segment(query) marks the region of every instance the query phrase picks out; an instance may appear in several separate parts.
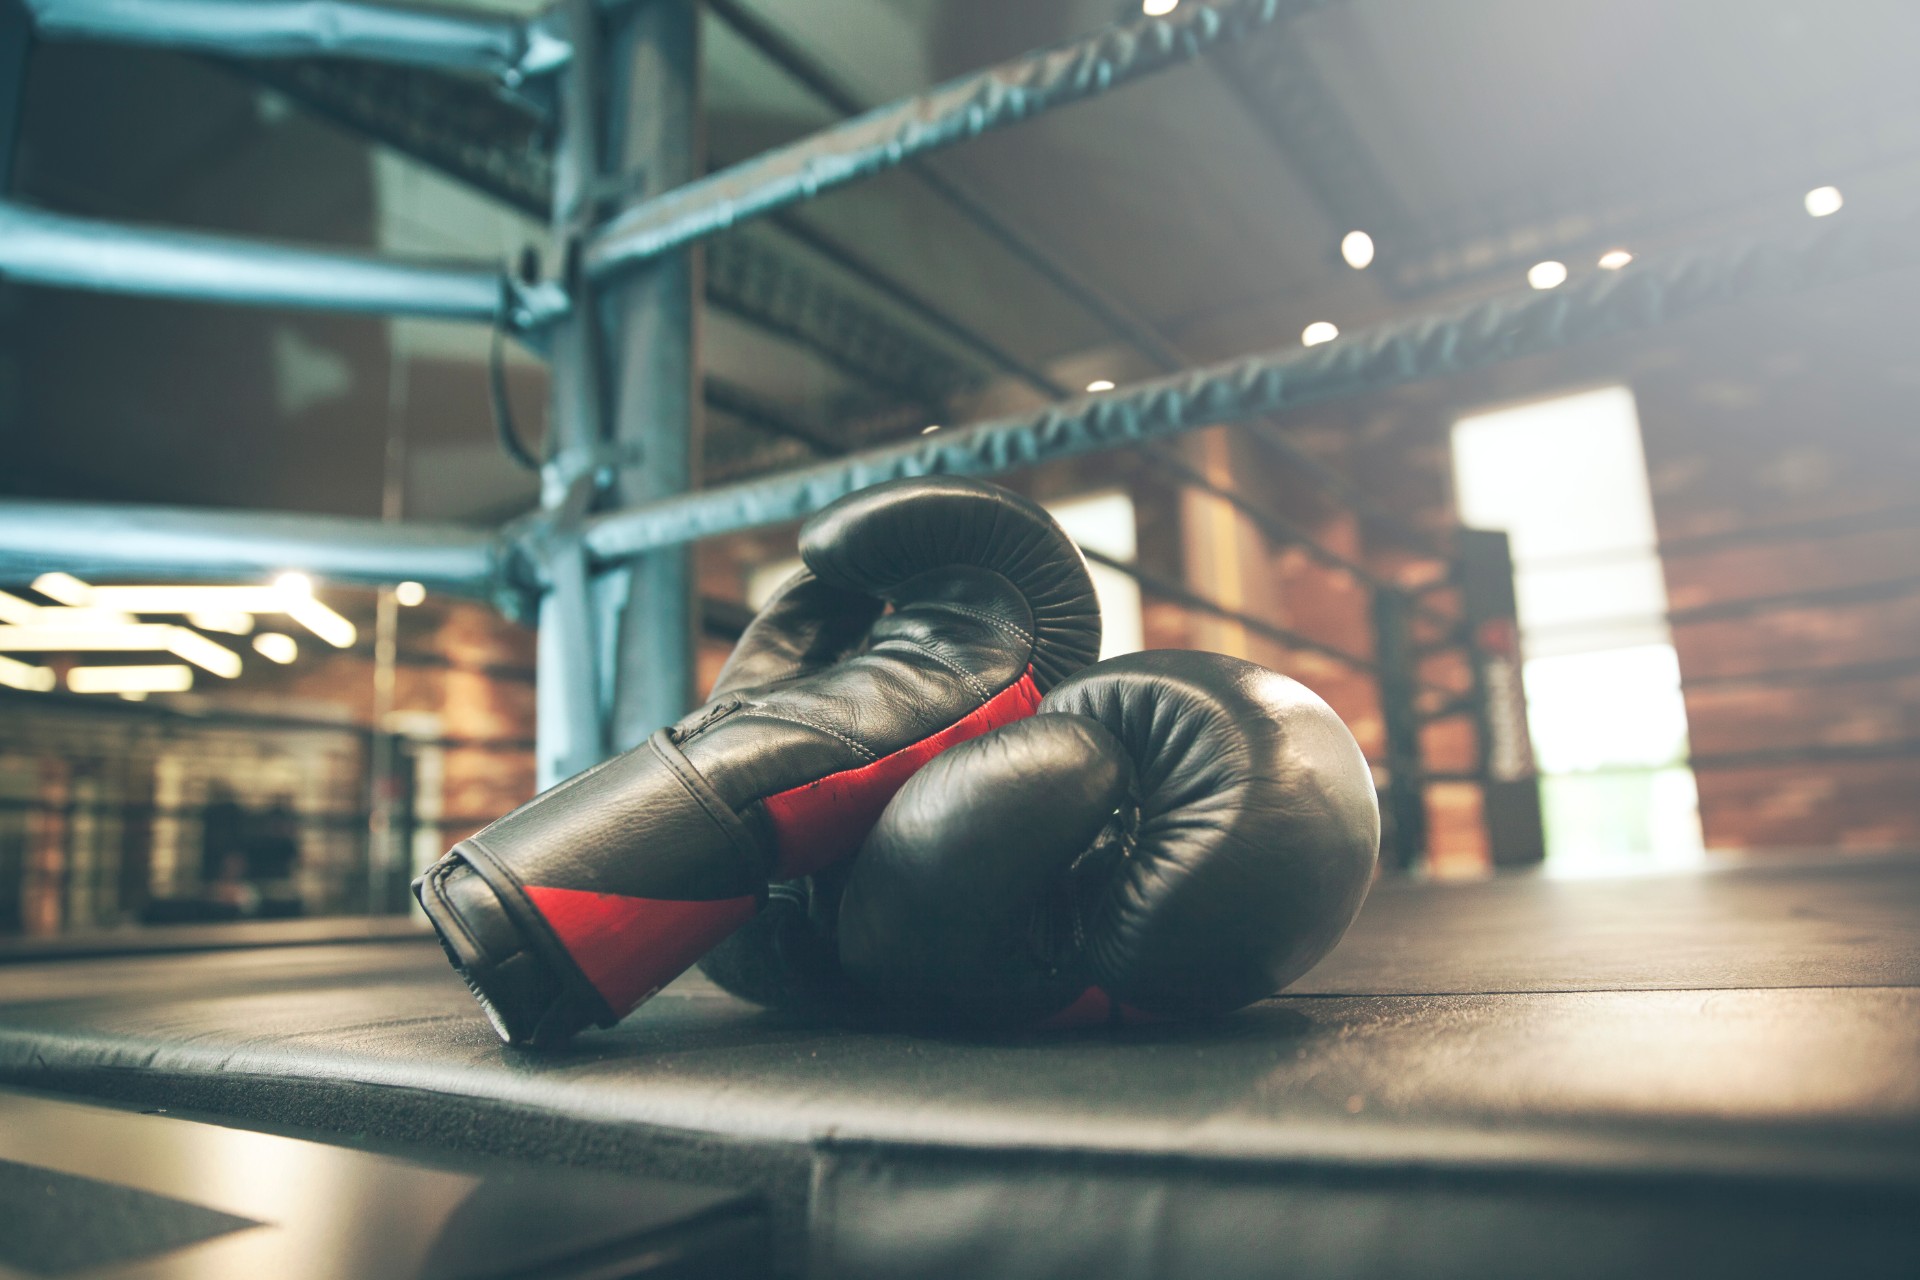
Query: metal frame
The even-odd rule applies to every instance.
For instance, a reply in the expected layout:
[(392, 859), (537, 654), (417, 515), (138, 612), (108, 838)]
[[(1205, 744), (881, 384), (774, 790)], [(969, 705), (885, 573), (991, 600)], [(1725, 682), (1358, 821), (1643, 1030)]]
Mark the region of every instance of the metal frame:
[[(855, 489), (893, 477), (938, 473), (988, 475), (1439, 376), (1652, 325), (1756, 293), (1783, 291), (1920, 258), (1910, 225), (1822, 227), (1791, 242), (1717, 246), (1555, 291), (1382, 326), (1315, 349), (1272, 352), (1190, 370), (1158, 333), (1107, 305), (966, 193), (922, 166), (914, 170), (1171, 374), (1166, 377), (741, 483), (699, 490), (698, 241), (747, 218), (769, 215), (789, 234), (822, 239), (781, 210), (810, 197), (1161, 69), (1320, 3), (1316, 0), (1217, 0), (1114, 26), (878, 109), (727, 170), (698, 178), (698, 0), (566, 1), (533, 22), (468, 18), (332, 0), (26, 0), (38, 37), (130, 40), (248, 59), (326, 54), (488, 74), (504, 88), (545, 95), (559, 124), (552, 230), (567, 266), (560, 281), (529, 283), (487, 264), (409, 264), (93, 222), (0, 202), (0, 275), (46, 284), (233, 302), (434, 315), (511, 327), (553, 360), (553, 439), (538, 509), (494, 533), (319, 517), (0, 501), (0, 571), (172, 572), (216, 579), (290, 567), (369, 583), (408, 579), (493, 600), (540, 623), (538, 761), (545, 786), (681, 715), (690, 700), (695, 626), (689, 545), (700, 538), (798, 519)], [(1392, 705), (1389, 757), (1401, 866), (1417, 857), (1420, 794), (1415, 619), (1447, 617), (1244, 502), (1235, 503), (1270, 538), (1295, 544), (1373, 588), (1380, 639), (1373, 659), (1336, 655), (1375, 671)], [(1427, 535), (1406, 528), (1271, 430), (1249, 437), (1289, 465), (1301, 467), (1375, 526), (1431, 548)], [(1053, 381), (896, 287), (896, 300), (996, 366), (1057, 397)], [(1310, 638), (1263, 623), (1277, 642), (1332, 653)], [(1158, 580), (1145, 584), (1203, 610), (1219, 606)], [(1428, 717), (1474, 710), (1473, 689), (1428, 712)], [(734, 0), (713, 0), (728, 21), (754, 21)], [(826, 81), (815, 89), (846, 110), (850, 98)]]

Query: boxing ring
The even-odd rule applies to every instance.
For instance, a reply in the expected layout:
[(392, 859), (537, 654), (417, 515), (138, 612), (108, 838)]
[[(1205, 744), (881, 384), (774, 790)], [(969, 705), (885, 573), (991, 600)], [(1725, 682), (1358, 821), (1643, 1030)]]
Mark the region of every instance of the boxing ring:
[[(1167, 374), (1103, 393), (1077, 396), (974, 333), (961, 335), (1054, 404), (727, 485), (695, 489), (692, 248), (718, 231), (1125, 84), (1315, 6), (1271, 0), (1189, 5), (986, 69), (701, 178), (693, 172), (695, 19), (674, 5), (561, 5), (530, 23), (342, 2), (34, 0), (0, 41), (21, 60), (35, 38), (129, 41), (258, 60), (318, 54), (482, 74), (552, 115), (559, 138), (550, 207), (559, 278), (527, 280), (494, 264), (403, 262), (92, 221), (0, 201), (0, 275), (20, 282), (232, 303), (437, 317), (499, 327), (552, 362), (553, 421), (539, 507), (495, 532), (353, 519), (25, 501), (0, 502), (0, 572), (26, 579), (46, 570), (247, 580), (287, 568), (361, 584), (416, 580), (432, 589), (484, 598), (539, 626), (538, 779), (546, 786), (640, 740), (692, 704), (696, 613), (688, 548), (695, 540), (800, 519), (846, 492), (890, 478), (941, 473), (988, 476), (1096, 451), (1156, 445), (1195, 428), (1231, 423), (1369, 523), (1390, 521), (1264, 421), (1293, 408), (1474, 369), (1908, 261), (1917, 253), (1909, 225), (1855, 221), (1776, 241), (1719, 243), (1543, 293), (1387, 324), (1318, 347), (1267, 352), (1191, 369), (1165, 340), (1023, 243), (1023, 257)], [(1510, 591), (1472, 592), (1465, 618), (1441, 610), (1240, 502), (1274, 546), (1294, 545), (1358, 579), (1374, 598), (1374, 653), (1354, 655), (1151, 578), (1144, 589), (1293, 647), (1326, 654), (1378, 681), (1387, 741), (1377, 767), (1385, 800), (1389, 865), (1417, 867), (1426, 845), (1420, 729), (1435, 717), (1470, 716), (1477, 727), (1474, 781), (1512, 821), (1492, 824), (1494, 862), (1520, 865), (1540, 857), (1529, 772), (1497, 769), (1517, 718), (1488, 707), (1486, 669), (1514, 655), (1473, 651), (1489, 618), (1511, 611)], [(1416, 671), (1423, 654), (1464, 645), (1473, 679), (1467, 689), (1426, 689)], [(1479, 549), (1493, 567), (1462, 565), (1464, 549), (1425, 541), (1449, 585), (1500, 574), (1501, 548)], [(798, 54), (735, 5), (714, 10), (796, 74)], [(916, 169), (988, 226), (1015, 235), (932, 170)], [(1154, 461), (1188, 485), (1206, 482), (1159, 449)], [(817, 75), (808, 82), (841, 111), (859, 106)], [(9, 152), (17, 101), (0, 114)], [(634, 137), (622, 136), (627, 119), (652, 122)]]
[[(1065, 1039), (969, 1045), (798, 1026), (685, 979), (622, 1028), (544, 1061), (501, 1050), (432, 946), (410, 936), (115, 959), (27, 951), (0, 963), (0, 1077), (14, 1084), (499, 1155), (658, 1172), (753, 1188), (772, 1201), (781, 1271), (943, 1274), (1611, 1274), (1663, 1239), (1709, 1274), (1798, 1275), (1822, 1261), (1876, 1275), (1912, 1254), (1920, 1178), (1920, 1092), (1892, 1064), (1918, 1061), (1913, 867), (1892, 863), (1578, 887), (1541, 882), (1383, 886), (1340, 951), (1290, 992), (1224, 1027), (1118, 1030)], [(435, 317), (494, 327), (551, 362), (553, 404), (539, 506), (496, 530), (312, 516), (38, 501), (0, 501), (0, 577), (50, 572), (246, 581), (283, 569), (373, 586), (410, 579), (538, 623), (538, 774), (543, 787), (633, 745), (692, 706), (698, 613), (689, 549), (696, 540), (792, 522), (859, 488), (902, 476), (995, 475), (1110, 449), (1143, 448), (1181, 484), (1207, 486), (1164, 447), (1183, 432), (1231, 423), (1370, 522), (1392, 522), (1271, 427), (1288, 411), (1661, 325), (1738, 302), (1920, 262), (1920, 225), (1854, 219), (1767, 241), (1719, 241), (1538, 294), (1504, 298), (1200, 367), (1079, 281), (1065, 285), (1162, 376), (1080, 396), (973, 334), (974, 347), (1051, 404), (732, 483), (697, 488), (694, 250), (717, 232), (1125, 84), (1318, 6), (1298, 0), (1190, 1), (870, 110), (819, 84), (847, 121), (712, 174), (697, 173), (696, 6), (568, 0), (531, 22), (328, 0), (30, 0), (0, 17), (0, 65), (21, 65), (35, 40), (120, 40), (256, 60), (319, 54), (484, 75), (549, 116), (556, 128), (550, 280), (487, 263), (415, 263), (104, 223), (0, 201), (0, 276), (19, 282), (227, 303)], [(1447, 610), (1244, 504), (1262, 534), (1360, 582), (1372, 597), (1373, 650), (1351, 654), (1122, 565), (1147, 591), (1365, 672), (1381, 689), (1389, 865), (1416, 868), (1425, 846), (1420, 727), (1445, 715), (1472, 718), (1490, 814), (1533, 785), (1494, 763), (1513, 724), (1489, 705), (1487, 625), (1513, 613), (1503, 538), (1426, 547), (1466, 604)], [(1493, 833), (1496, 863), (1538, 860), (1538, 810)], [(1471, 688), (1423, 687), (1421, 655), (1464, 647)], [(11, 155), (18, 102), (0, 102), (0, 177)], [(713, 0), (714, 13), (754, 40), (752, 15)], [(1748, 927), (1754, 914), (1789, 922), (1786, 940)]]

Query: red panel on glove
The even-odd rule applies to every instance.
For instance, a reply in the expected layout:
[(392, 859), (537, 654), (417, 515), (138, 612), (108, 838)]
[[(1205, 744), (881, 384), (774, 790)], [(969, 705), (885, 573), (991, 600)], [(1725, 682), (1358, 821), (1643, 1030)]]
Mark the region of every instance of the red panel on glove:
[(616, 1016), (624, 1015), (690, 966), (712, 946), (753, 916), (757, 906), (752, 896), (706, 901), (661, 900), (551, 887), (527, 886), (526, 894)]
[(901, 786), (928, 761), (950, 747), (1033, 714), (1041, 699), (1030, 668), (1023, 676), (966, 717), (938, 733), (859, 768), (844, 771), (766, 798), (763, 805), (775, 835), (778, 856), (774, 877), (791, 878), (814, 873), (855, 852)]

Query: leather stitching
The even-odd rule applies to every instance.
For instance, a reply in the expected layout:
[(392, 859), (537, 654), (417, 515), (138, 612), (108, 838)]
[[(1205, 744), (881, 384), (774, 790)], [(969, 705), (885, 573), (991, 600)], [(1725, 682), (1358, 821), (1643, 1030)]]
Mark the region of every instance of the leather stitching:
[(968, 616), (1013, 635), (1031, 648), (1036, 642), (1032, 635), (1005, 619), (967, 606), (943, 602), (940, 607)]
[(749, 708), (749, 713), (806, 727), (834, 738), (859, 754), (870, 763), (879, 758), (872, 750), (849, 736), (786, 710), (777, 711), (764, 707)]
[(901, 641), (913, 647), (963, 681), (975, 694), (983, 704), (991, 700), (993, 696), (977, 678), (950, 660), (924, 645), (912, 640)]

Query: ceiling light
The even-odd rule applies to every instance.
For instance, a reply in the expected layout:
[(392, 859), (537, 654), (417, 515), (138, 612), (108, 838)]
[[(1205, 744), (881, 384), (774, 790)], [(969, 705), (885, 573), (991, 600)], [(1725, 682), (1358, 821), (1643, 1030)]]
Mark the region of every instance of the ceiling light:
[(426, 591), (422, 583), (412, 581), (403, 581), (395, 586), (394, 595), (396, 602), (403, 607), (413, 607), (422, 604), (426, 597)]
[(1830, 215), (1840, 210), (1843, 205), (1843, 198), (1839, 190), (1832, 186), (1822, 186), (1806, 192), (1803, 203), (1807, 213), (1816, 218)]
[[(66, 574), (47, 574), (36, 580), (35, 589), (59, 599), (86, 602), (69, 608), (40, 607), (0, 593), (0, 622), (78, 630), (82, 627), (139, 627), (127, 614), (182, 614), (205, 629), (244, 634), (252, 628), (249, 618), (244, 632), (233, 615), (286, 614), (338, 649), (354, 645), (358, 631), (350, 621), (313, 596), (313, 582), (301, 573), (282, 574), (271, 586), (209, 585), (91, 586)], [(225, 615), (225, 626), (199, 621)]]
[(921, 434), (929, 434), (940, 429), (940, 424), (930, 424), (922, 429)]
[(270, 613), (281, 611), (284, 594), (274, 587), (256, 586), (153, 585), (91, 587), (83, 583), (87, 611), (94, 613), (141, 614), (196, 614)]
[(1097, 379), (1086, 385), (1086, 392), (1095, 393), (1109, 391), (1115, 389), (1116, 384), (1110, 379)]
[(1317, 321), (1309, 324), (1302, 332), (1301, 339), (1303, 345), (1310, 347), (1326, 343), (1338, 337), (1339, 330), (1332, 322)]
[(198, 629), (240, 636), (250, 634), (254, 627), (254, 618), (249, 612), (234, 610), (194, 610), (186, 614), (189, 623)]
[(162, 628), (170, 634), (165, 650), (216, 675), (231, 679), (238, 676), (242, 669), (241, 659), (230, 650), (185, 627), (172, 626)]
[(286, 603), (285, 613), (331, 646), (341, 649), (351, 648), (357, 638), (357, 630), (353, 623), (318, 600), (289, 598)]
[(0, 656), (0, 686), (26, 691), (41, 692), (51, 691), (55, 686), (55, 674), (52, 669), (36, 666)]
[(298, 644), (292, 637), (281, 633), (266, 632), (255, 636), (252, 643), (255, 650), (270, 661), (283, 665), (289, 664), (295, 661), (298, 655)]
[[(232, 679), (241, 673), (241, 660), (235, 653), (188, 628), (169, 624), (131, 623), (108, 626), (38, 623), (31, 625), (0, 626), (0, 652), (169, 652), (216, 675)], [(64, 611), (48, 610), (56, 617)]]
[(1177, 8), (1180, 0), (1142, 0), (1142, 10), (1145, 15), (1155, 17), (1167, 15)]
[(41, 610), (38, 606), (5, 592), (0, 592), (0, 623), (23, 625), (37, 620)]
[(1375, 255), (1375, 247), (1372, 237), (1366, 232), (1359, 230), (1352, 230), (1342, 239), (1340, 249), (1342, 257), (1349, 266), (1355, 269), (1364, 269), (1370, 265)]
[(1617, 270), (1629, 264), (1633, 259), (1633, 254), (1627, 250), (1615, 248), (1606, 252), (1598, 259), (1597, 264), (1600, 268), (1610, 270)]
[(1557, 287), (1566, 281), (1568, 274), (1567, 267), (1562, 263), (1551, 259), (1534, 264), (1527, 272), (1527, 281), (1535, 290), (1547, 290)]
[(34, 590), (63, 604), (76, 607), (85, 607), (91, 603), (92, 588), (87, 584), (65, 573), (53, 572), (40, 575), (31, 584)]
[(192, 669), (183, 665), (76, 667), (67, 672), (67, 688), (76, 693), (120, 693), (182, 692), (192, 688)]

